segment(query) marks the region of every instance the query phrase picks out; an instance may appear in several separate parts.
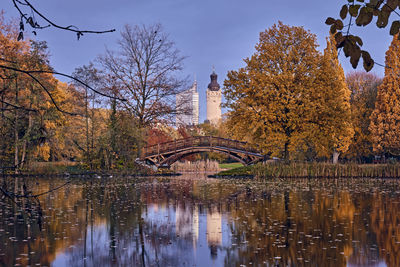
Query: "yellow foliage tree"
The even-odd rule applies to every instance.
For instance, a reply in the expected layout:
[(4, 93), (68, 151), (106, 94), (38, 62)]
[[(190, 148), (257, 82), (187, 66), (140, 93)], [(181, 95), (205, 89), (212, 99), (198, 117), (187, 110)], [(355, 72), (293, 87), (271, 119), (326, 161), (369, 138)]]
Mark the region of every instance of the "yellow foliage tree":
[(313, 99), (311, 112), (312, 116), (309, 124), (311, 137), (314, 141), (312, 142), (318, 155), (325, 157), (332, 155), (333, 162), (337, 164), (339, 154), (347, 151), (351, 142), (354, 132), (351, 121), (350, 97), (351, 93), (346, 83), (344, 72), (339, 62), (334, 38), (331, 36), (327, 40), (327, 46), (321, 59), (320, 65), (318, 69), (319, 72), (316, 79), (312, 94)]
[(344, 154), (347, 158), (361, 162), (370, 161), (373, 155), (372, 146), (372, 137), (369, 129), (370, 123), (370, 117), (374, 109), (376, 100), (377, 88), (383, 80), (374, 74), (361, 71), (355, 71), (348, 74), (346, 78), (347, 83), (351, 92), (351, 101), (350, 99), (352, 117), (352, 121), (355, 133), (351, 144), (348, 151)]
[(227, 101), (226, 105), (230, 110), (228, 117), (228, 124), (235, 137), (258, 144), (261, 148), (272, 155), (290, 159), (290, 152), (294, 152), (302, 145), (306, 132), (305, 123), (309, 118), (309, 110), (311, 98), (310, 91), (313, 85), (320, 55), (317, 50), (316, 36), (300, 27), (291, 27), (280, 22), (260, 34), (260, 39), (256, 47), (256, 53), (250, 58), (245, 59), (246, 67), (241, 68), (237, 71), (229, 71), (227, 79), (224, 83), (224, 94)]
[[(40, 160), (48, 160), (52, 151), (46, 148), (50, 146), (44, 142), (50, 143), (53, 138), (53, 144), (61, 141), (54, 138), (59, 128), (66, 120), (65, 116), (56, 109), (54, 102), (62, 104), (66, 97), (63, 90), (58, 86), (58, 82), (52, 74), (38, 72), (30, 75), (22, 71), (31, 70), (50, 70), (47, 47), (46, 42), (22, 41), (17, 41), (18, 31), (12, 24), (6, 22), (0, 13), (0, 61), (1, 65), (0, 76), (1, 85), (0, 94), (0, 124), (1, 134), (8, 137), (0, 141), (0, 151), (3, 156), (0, 157), (0, 164), (22, 168), (37, 155)], [(36, 153), (45, 146), (47, 153)], [(13, 154), (13, 161), (11, 161), (11, 154)]]
[(386, 61), (385, 75), (382, 83), (378, 88), (377, 97), (374, 111), (371, 116), (371, 123), (370, 128), (372, 136), (373, 148), (375, 152), (393, 155), (400, 155), (400, 92), (399, 88), (400, 84), (400, 40), (398, 40), (398, 35), (395, 35), (386, 55), (385, 63)]

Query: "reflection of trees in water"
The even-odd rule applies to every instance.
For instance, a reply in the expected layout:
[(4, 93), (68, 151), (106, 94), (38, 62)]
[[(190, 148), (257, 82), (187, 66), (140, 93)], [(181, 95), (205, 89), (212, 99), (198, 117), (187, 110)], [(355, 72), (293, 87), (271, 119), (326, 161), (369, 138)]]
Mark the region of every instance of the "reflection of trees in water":
[[(199, 233), (199, 214), (207, 217), (207, 244), (211, 253), (200, 257), (214, 258), (223, 257), (226, 265), (236, 265), (252, 263), (256, 265), (274, 264), (287, 265), (332, 265), (343, 266), (349, 263), (356, 265), (366, 265), (378, 262), (381, 256), (389, 266), (398, 266), (399, 242), (399, 202), (394, 200), (398, 196), (379, 191), (379, 184), (364, 186), (360, 180), (354, 183), (330, 181), (318, 182), (313, 180), (277, 181), (263, 183), (240, 181), (222, 181), (150, 179), (142, 180), (124, 179), (87, 181), (77, 182), (43, 197), (41, 201), (45, 216), (42, 233), (34, 224), (29, 227), (18, 208), (7, 202), (0, 204), (0, 229), (0, 241), (3, 245), (0, 252), (0, 263), (4, 265), (19, 263), (25, 265), (39, 263), (51, 265), (59, 252), (64, 252), (70, 266), (97, 265), (175, 266), (194, 262), (193, 255)], [(233, 245), (223, 243), (221, 229), (224, 222), (221, 216), (227, 217)], [(63, 183), (63, 179), (41, 180), (39, 191), (44, 191)], [(398, 184), (393, 184), (385, 190), (393, 192)], [(373, 195), (369, 189), (375, 186), (378, 190)], [(9, 236), (15, 237), (19, 242), (10, 241)], [(176, 215), (167, 218), (163, 216), (170, 213)], [(25, 258), (16, 262), (19, 257)]]
[[(107, 219), (107, 229), (97, 229), (98, 232), (106, 231), (108, 235), (106, 241), (108, 245), (94, 241), (94, 247), (87, 241), (73, 249), (69, 252), (71, 265), (81, 265), (86, 252), (86, 262), (89, 266), (94, 265), (120, 265), (151, 266), (157, 264), (161, 266), (168, 265), (176, 266), (182, 259), (175, 256), (176, 252), (181, 252), (186, 250), (190, 250), (191, 240), (186, 240), (176, 235), (175, 228), (173, 223), (167, 224), (158, 223), (146, 218), (145, 214), (148, 212), (148, 206), (154, 199), (157, 204), (159, 198), (163, 196), (159, 187), (147, 183), (138, 185), (134, 184), (131, 181), (126, 184), (98, 184), (84, 189), (83, 195), (89, 196), (89, 202), (93, 203), (93, 209), (96, 217), (102, 217)], [(162, 203), (160, 208), (166, 204)], [(94, 255), (90, 252), (94, 250)]]
[[(50, 224), (45, 222), (54, 217), (56, 210), (52, 208), (54, 203), (56, 205), (61, 202), (54, 199), (54, 192), (40, 196), (41, 204), (24, 195), (33, 195), (50, 191), (66, 182), (41, 179), (46, 182), (39, 184), (36, 179), (26, 178), (13, 178), (6, 182), (10, 189), (11, 184), (14, 188), (13, 193), (20, 196), (13, 199), (6, 198), (0, 201), (1, 212), (0, 217), (0, 228), (5, 231), (0, 231), (0, 241), (2, 245), (0, 256), (0, 263), (7, 266), (18, 263), (24, 265), (32, 265), (39, 262), (48, 265), (54, 259), (57, 247), (68, 242), (59, 236), (66, 234), (73, 237), (74, 233), (64, 229), (60, 224)], [(43, 231), (40, 231), (41, 213), (42, 209), (47, 210), (44, 216)], [(65, 188), (64, 188), (56, 193), (61, 196), (66, 195)], [(46, 202), (51, 198), (52, 205)], [(37, 207), (41, 207), (40, 211)], [(44, 238), (48, 236), (52, 238)], [(20, 260), (16, 261), (17, 257)]]
[(324, 190), (311, 190), (303, 191), (292, 188), (289, 192), (283, 189), (267, 193), (260, 190), (252, 192), (250, 198), (248, 193), (237, 196), (239, 205), (232, 204), (231, 213), (232, 217), (230, 225), (233, 236), (233, 243), (237, 244), (237, 254), (232, 253), (232, 249), (228, 249), (225, 263), (245, 264), (251, 262), (255, 265), (262, 265), (266, 263), (273, 265), (278, 263), (284, 266), (309, 264), (325, 266), (332, 264), (340, 266), (346, 266), (348, 258), (352, 264), (357, 264), (357, 259), (364, 258), (363, 264), (377, 263), (379, 259), (377, 253), (373, 251), (374, 235), (369, 234), (368, 222), (370, 217), (366, 214), (356, 214), (356, 209), (360, 212), (353, 202), (361, 202), (367, 205), (375, 201), (373, 196), (353, 192), (352, 197), (348, 191)]
[(394, 202), (393, 196), (390, 195), (391, 192), (377, 192), (373, 195), (375, 200), (372, 204), (371, 221), (371, 225), (376, 237), (376, 242), (378, 246), (376, 249), (376, 253), (380, 253), (388, 266), (400, 266), (400, 202), (398, 197)]

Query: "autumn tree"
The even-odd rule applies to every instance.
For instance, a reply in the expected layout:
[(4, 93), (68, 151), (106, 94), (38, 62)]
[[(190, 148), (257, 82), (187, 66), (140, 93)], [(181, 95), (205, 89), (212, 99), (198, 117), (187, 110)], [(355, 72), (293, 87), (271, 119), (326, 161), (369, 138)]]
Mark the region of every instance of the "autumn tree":
[[(85, 118), (86, 139), (85, 144), (81, 146), (86, 148), (85, 155), (86, 153), (86, 162), (92, 169), (93, 165), (93, 159), (95, 151), (95, 146), (97, 146), (99, 134), (99, 131), (97, 130), (99, 122), (96, 120), (97, 116), (95, 116), (96, 111), (98, 111), (95, 106), (101, 105), (101, 98), (97, 97), (95, 93), (91, 91), (89, 91), (87, 87), (82, 85), (78, 82), (74, 82), (75, 87), (83, 93), (84, 97), (85, 106), (83, 114)], [(89, 63), (89, 64), (75, 69), (73, 76), (86, 84), (91, 84), (92, 87), (99, 91), (103, 91), (101, 79), (102, 80), (100, 71), (95, 67), (93, 63)]]
[[(52, 74), (45, 72), (51, 69), (49, 65), (47, 46), (45, 42), (40, 42), (16, 41), (16, 37), (18, 33), (17, 29), (10, 23), (5, 23), (2, 16), (0, 20), (1, 27), (0, 38), (1, 46), (0, 50), (2, 65), (1, 72), (2, 88), (0, 93), (1, 97), (2, 125), (2, 131), (5, 136), (13, 138), (5, 141), (2, 145), (3, 155), (8, 155), (3, 160), (7, 162), (5, 165), (22, 168), (30, 155), (34, 155), (45, 160), (49, 159), (50, 155), (50, 150), (49, 141), (56, 135), (57, 129), (64, 120), (63, 115), (57, 112), (65, 98), (65, 96), (58, 86), (57, 81)], [(20, 70), (34, 69), (39, 71), (36, 73), (26, 73)], [(10, 152), (14, 155), (12, 164), (9, 157)]]
[(351, 93), (346, 83), (344, 72), (337, 58), (337, 51), (335, 45), (335, 39), (331, 36), (327, 40), (327, 46), (321, 59), (320, 64), (315, 82), (312, 88), (312, 103), (310, 104), (311, 118), (309, 125), (310, 137), (318, 155), (324, 157), (328, 157), (332, 154), (333, 163), (337, 163), (339, 155), (347, 151), (354, 133), (351, 121), (350, 98)]
[(351, 98), (350, 100), (352, 117), (352, 121), (355, 133), (348, 151), (345, 154), (346, 158), (356, 160), (360, 162), (364, 162), (372, 159), (373, 155), (372, 144), (372, 138), (369, 126), (371, 121), (370, 118), (375, 106), (378, 85), (379, 86), (383, 80), (377, 76), (377, 75), (360, 71), (356, 71), (347, 74), (346, 81), (351, 92)]
[(230, 71), (224, 83), (224, 94), (227, 101), (226, 107), (230, 109), (228, 117), (229, 126), (235, 132), (236, 138), (242, 139), (246, 137), (248, 141), (258, 144), (264, 151), (270, 152), (275, 156), (280, 156), (286, 159), (291, 159), (290, 152), (295, 152), (303, 145), (306, 132), (306, 126), (310, 117), (311, 89), (314, 85), (320, 55), (317, 49), (316, 36), (300, 27), (287, 26), (280, 22), (260, 34), (260, 39), (257, 45), (255, 54), (245, 60), (246, 66), (236, 71)]
[(386, 54), (385, 63), (386, 61), (385, 74), (382, 83), (378, 88), (377, 97), (374, 111), (372, 112), (370, 129), (372, 136), (373, 150), (378, 153), (387, 154), (394, 156), (400, 155), (400, 94), (399, 90), (400, 80), (400, 43), (398, 35), (394, 36), (391, 44)]

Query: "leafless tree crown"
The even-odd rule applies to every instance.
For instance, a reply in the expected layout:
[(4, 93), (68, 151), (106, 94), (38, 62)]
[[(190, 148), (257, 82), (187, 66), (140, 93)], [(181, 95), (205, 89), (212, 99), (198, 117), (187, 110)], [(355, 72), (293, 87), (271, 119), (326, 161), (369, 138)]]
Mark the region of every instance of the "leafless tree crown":
[(167, 34), (163, 32), (162, 26), (159, 24), (148, 26), (134, 26), (126, 25), (121, 34), (121, 38), (118, 43), (120, 50), (117, 52), (107, 50), (106, 54), (99, 59), (101, 63), (118, 81), (121, 87), (119, 91), (120, 97), (127, 99), (124, 105), (132, 114), (138, 118), (140, 124), (143, 126), (172, 117), (179, 109), (175, 104), (175, 95), (181, 91), (186, 82), (178, 76), (183, 67), (183, 62), (184, 58), (175, 47), (174, 42), (170, 41)]

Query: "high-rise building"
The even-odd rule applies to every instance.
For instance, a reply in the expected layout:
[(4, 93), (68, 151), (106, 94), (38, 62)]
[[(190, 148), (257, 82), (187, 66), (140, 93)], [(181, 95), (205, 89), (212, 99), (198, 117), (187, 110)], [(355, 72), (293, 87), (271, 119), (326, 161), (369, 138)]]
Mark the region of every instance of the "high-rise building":
[(199, 95), (197, 91), (197, 81), (195, 80), (191, 88), (180, 93), (176, 97), (176, 105), (179, 112), (176, 116), (176, 126), (183, 125), (199, 125)]
[(221, 93), (220, 86), (217, 81), (217, 75), (214, 70), (213, 72), (210, 76), (211, 80), (210, 84), (209, 84), (206, 92), (207, 110), (207, 119), (211, 124), (215, 125), (219, 123), (221, 119)]
[(192, 100), (193, 114), (192, 121), (193, 125), (198, 125), (199, 123), (199, 94), (197, 90), (197, 81), (195, 80), (192, 87)]

